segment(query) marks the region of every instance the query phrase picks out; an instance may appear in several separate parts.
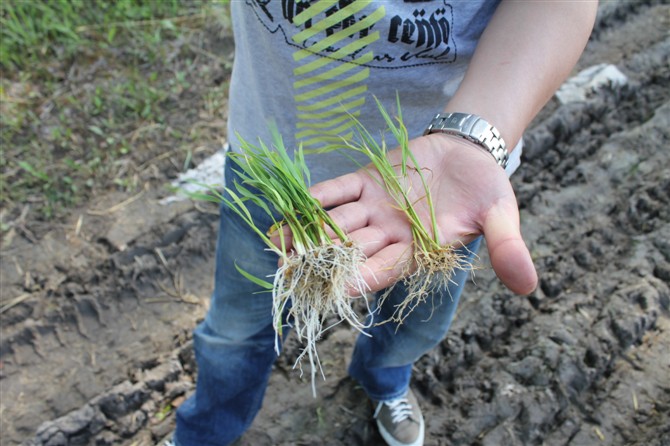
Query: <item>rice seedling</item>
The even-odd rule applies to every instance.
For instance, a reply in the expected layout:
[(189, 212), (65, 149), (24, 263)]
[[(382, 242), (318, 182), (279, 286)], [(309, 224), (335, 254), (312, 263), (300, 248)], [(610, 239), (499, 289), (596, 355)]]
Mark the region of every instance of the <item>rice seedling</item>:
[[(240, 179), (235, 185), (216, 197), (243, 219), (249, 226), (280, 259), (280, 265), (274, 275), (272, 283), (239, 269), (240, 273), (273, 294), (273, 321), (276, 333), (276, 349), (279, 354), (279, 340), (283, 333), (283, 321), (286, 314), (304, 348), (296, 362), (298, 366), (305, 355), (310, 361), (313, 391), (317, 368), (325, 379), (315, 345), (329, 327), (324, 325), (328, 316), (336, 315), (339, 322), (346, 321), (361, 331), (366, 327), (355, 312), (348, 290), (353, 287), (360, 295), (366, 294), (366, 285), (360, 272), (365, 257), (361, 249), (352, 242), (308, 191), (309, 173), (301, 146), (295, 150), (293, 158), (289, 156), (280, 135), (276, 132), (272, 149), (260, 141), (256, 146), (240, 138), (241, 153), (230, 153), (229, 157), (235, 164), (235, 170)], [(272, 218), (273, 224), (268, 232), (256, 225), (248, 208), (248, 203), (254, 203)], [(291, 241), (286, 238), (285, 227), (289, 230)]]
[[(458, 249), (462, 244), (441, 244), (439, 237), (436, 215), (428, 177), (431, 172), (421, 167), (410, 149), (408, 132), (403, 123), (399, 100), (397, 102), (398, 117), (393, 119), (377, 99), (377, 106), (389, 130), (397, 142), (400, 152), (400, 160), (396, 163), (391, 161), (384, 138), (379, 144), (369, 131), (356, 119), (358, 140), (353, 142), (344, 141), (347, 148), (365, 154), (371, 162), (367, 169), (373, 179), (384, 188), (397, 207), (406, 215), (413, 237), (412, 258), (403, 265), (401, 279), (407, 289), (407, 296), (394, 310), (391, 320), (400, 323), (418, 306), (440, 291), (448, 291), (448, 287), (457, 269), (471, 269), (472, 266)], [(426, 223), (422, 220), (418, 210), (420, 206), (426, 206), (430, 221)], [(380, 299), (380, 307), (388, 295), (394, 286), (390, 286)]]

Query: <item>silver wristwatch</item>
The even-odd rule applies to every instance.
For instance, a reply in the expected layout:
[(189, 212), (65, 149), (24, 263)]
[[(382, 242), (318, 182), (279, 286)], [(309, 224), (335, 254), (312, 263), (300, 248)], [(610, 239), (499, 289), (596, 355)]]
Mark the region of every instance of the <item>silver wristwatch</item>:
[(506, 149), (506, 145), (498, 130), (483, 119), (476, 115), (463, 113), (438, 113), (433, 119), (424, 132), (424, 135), (435, 133), (442, 133), (454, 135), (464, 138), (485, 148), (494, 158), (498, 164), (504, 168), (507, 166), (509, 156)]

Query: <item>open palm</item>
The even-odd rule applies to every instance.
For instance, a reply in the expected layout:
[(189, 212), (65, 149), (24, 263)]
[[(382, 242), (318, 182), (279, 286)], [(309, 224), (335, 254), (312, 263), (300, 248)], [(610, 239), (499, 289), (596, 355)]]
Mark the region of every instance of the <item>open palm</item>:
[[(485, 236), (493, 268), (504, 284), (515, 293), (524, 294), (531, 292), (537, 284), (537, 277), (530, 255), (520, 234), (518, 209), (514, 193), (506, 174), (484, 150), (460, 138), (438, 134), (412, 139), (410, 147), (429, 185), (435, 209), (439, 237), (442, 244), (466, 244), (481, 234)], [(403, 271), (403, 265), (412, 257), (412, 232), (406, 217), (375, 177), (374, 168), (370, 167), (313, 186), (311, 192), (331, 214), (336, 222), (363, 250), (368, 258), (364, 270), (366, 281), (372, 291), (380, 290), (397, 280)], [(415, 207), (425, 225), (430, 228), (430, 215), (418, 175), (415, 171), (409, 178)], [(399, 149), (389, 153), (390, 162), (400, 165)]]

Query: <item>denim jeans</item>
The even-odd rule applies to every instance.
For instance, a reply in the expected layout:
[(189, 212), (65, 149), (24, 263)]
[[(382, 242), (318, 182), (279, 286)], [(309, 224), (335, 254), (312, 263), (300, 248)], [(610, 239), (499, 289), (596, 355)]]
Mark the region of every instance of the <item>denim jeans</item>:
[[(271, 310), (272, 293), (260, 291), (259, 287), (238, 273), (236, 265), (258, 277), (267, 277), (275, 272), (278, 260), (234, 213), (224, 206), (221, 211), (220, 228), (216, 257), (215, 286), (209, 311), (204, 320), (194, 331), (194, 347), (198, 368), (195, 394), (185, 401), (177, 411), (177, 425), (175, 440), (178, 446), (221, 446), (229, 444), (242, 435), (249, 426), (260, 408), (276, 353)], [(389, 400), (403, 395), (408, 390), (412, 365), (420, 356), (439, 343), (446, 334), (454, 314), (467, 273), (460, 270), (453, 279), (453, 284), (447, 292), (416, 308), (399, 327), (392, 323), (377, 325), (367, 330), (372, 336), (358, 336), (349, 371), (373, 400)], [(400, 302), (404, 295), (402, 286), (397, 286), (374, 317), (378, 320), (386, 320), (393, 311), (395, 303)], [(272, 220), (256, 207), (252, 212), (260, 228), (269, 228)], [(480, 238), (468, 245), (468, 254), (473, 256), (479, 246)], [(235, 177), (233, 171), (226, 165), (226, 184), (230, 185)]]

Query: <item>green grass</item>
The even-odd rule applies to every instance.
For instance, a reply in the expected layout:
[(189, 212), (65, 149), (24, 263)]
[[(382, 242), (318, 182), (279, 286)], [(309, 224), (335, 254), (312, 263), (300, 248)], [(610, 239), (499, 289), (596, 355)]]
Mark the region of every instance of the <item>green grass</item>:
[(0, 5), (0, 164), (1, 223), (4, 228), (28, 207), (30, 216), (49, 221), (66, 216), (72, 207), (81, 206), (101, 192), (113, 189), (133, 193), (157, 176), (146, 169), (153, 168), (161, 172), (183, 170), (207, 147), (220, 144), (222, 128), (204, 125), (223, 116), (226, 101), (213, 95), (225, 96), (227, 88), (225, 72), (230, 70), (230, 61), (210, 55), (217, 48), (210, 44), (207, 57), (199, 56), (203, 42), (215, 42), (230, 24), (224, 3), (176, 0), (1, 0)]
[(6, 0), (0, 3), (0, 65), (7, 67), (25, 68), (27, 64), (38, 61), (45, 57), (73, 54), (77, 46), (95, 41), (99, 44), (112, 44), (125, 29), (145, 24), (155, 32), (156, 27), (149, 22), (163, 19), (159, 27), (168, 28), (174, 27), (169, 20), (181, 12), (183, 5), (177, 0), (146, 1), (138, 0)]

